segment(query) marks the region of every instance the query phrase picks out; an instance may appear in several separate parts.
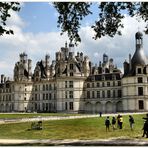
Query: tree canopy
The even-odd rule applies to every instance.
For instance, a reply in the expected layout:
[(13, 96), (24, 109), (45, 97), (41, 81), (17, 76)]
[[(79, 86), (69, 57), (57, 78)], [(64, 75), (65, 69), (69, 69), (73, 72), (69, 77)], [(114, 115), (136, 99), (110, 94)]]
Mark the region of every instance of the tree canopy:
[[(95, 33), (93, 38), (96, 40), (97, 39), (107, 35), (111, 37), (113, 37), (117, 34), (122, 36), (122, 32), (121, 30), (124, 26), (123, 22), (122, 24), (122, 19), (124, 19), (125, 15), (126, 14), (132, 17), (136, 16), (138, 19), (140, 18), (144, 20), (147, 23), (148, 18), (148, 3), (146, 2), (99, 2), (101, 3), (96, 3), (98, 6), (99, 11), (98, 17), (94, 23), (91, 27), (92, 27)], [(86, 2), (54, 2), (54, 6), (58, 12), (59, 13), (58, 22), (58, 27), (62, 27), (61, 28), (62, 33), (67, 32), (70, 40), (72, 43), (72, 41), (76, 43), (81, 42), (81, 39), (79, 33), (79, 29), (81, 25), (81, 20), (85, 17), (90, 14), (94, 14), (90, 10), (92, 3)], [(145, 30), (145, 33), (148, 33), (148, 24), (146, 24)]]
[[(148, 33), (148, 2), (99, 2), (94, 4), (98, 5), (98, 16), (95, 21), (91, 27), (94, 31), (95, 33), (93, 37), (95, 40), (102, 37), (107, 35), (111, 37), (113, 37), (117, 34), (122, 36), (122, 31), (121, 31), (124, 26), (123, 22), (122, 24), (122, 19), (124, 19), (125, 15), (126, 14), (132, 17), (136, 16), (135, 17), (140, 20), (141, 19), (145, 21), (146, 25), (144, 30), (147, 35)], [(65, 31), (68, 35), (70, 41), (75, 43), (76, 44), (80, 42), (81, 42), (81, 38), (79, 34), (79, 28), (80, 30), (82, 20), (87, 16), (93, 14), (93, 13), (90, 8), (91, 8), (92, 2), (53, 2), (53, 5), (59, 14), (57, 24), (58, 27), (61, 28), (61, 34), (65, 33)], [(1, 19), (0, 28), (0, 35), (3, 35), (4, 33), (9, 34), (13, 34), (13, 31), (11, 30), (6, 29), (6, 21), (9, 16), (10, 18), (10, 10), (17, 11), (21, 10), (20, 9), (19, 3), (15, 2), (0, 2), (0, 21)]]
[(19, 11), (20, 10), (19, 3), (17, 2), (0, 2), (0, 35), (3, 35), (4, 33), (9, 34), (13, 34), (13, 30), (6, 28), (7, 24), (6, 25), (7, 17), (8, 19), (11, 15), (10, 14), (11, 9), (13, 11)]

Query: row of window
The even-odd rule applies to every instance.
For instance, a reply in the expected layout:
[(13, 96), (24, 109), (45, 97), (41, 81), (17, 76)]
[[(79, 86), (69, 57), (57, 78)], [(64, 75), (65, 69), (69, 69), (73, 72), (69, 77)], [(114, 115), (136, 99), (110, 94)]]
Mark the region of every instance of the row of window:
[(5, 95), (1, 96), (0, 94), (0, 101), (11, 101), (12, 99), (11, 95)]
[(122, 95), (122, 91), (121, 90), (117, 90), (117, 94), (116, 95), (116, 90), (110, 91), (112, 90), (108, 90), (104, 91), (87, 91), (87, 97), (88, 99), (93, 98), (112, 98), (121, 97)]
[(105, 87), (108, 86), (106, 87), (115, 86), (121, 86), (121, 81), (117, 81), (117, 85), (115, 82), (115, 81), (111, 82), (101, 82), (93, 83), (95, 82), (89, 83), (87, 83), (87, 88), (96, 87)]
[(10, 93), (11, 92), (11, 88), (7, 88), (3, 89), (0, 89), (0, 93)]
[[(56, 94), (55, 93), (51, 94), (53, 93), (44, 93), (46, 94), (42, 94), (42, 100), (51, 100), (56, 98)], [(41, 100), (40, 95), (41, 94), (34, 94), (34, 97), (32, 97), (32, 101), (34, 101)], [(26, 100), (26, 97), (23, 99)]]
[(42, 90), (40, 85), (36, 85), (34, 86), (34, 90), (37, 91), (43, 90), (43, 91), (56, 90), (56, 87), (54, 83), (54, 85), (50, 84), (43, 84)]

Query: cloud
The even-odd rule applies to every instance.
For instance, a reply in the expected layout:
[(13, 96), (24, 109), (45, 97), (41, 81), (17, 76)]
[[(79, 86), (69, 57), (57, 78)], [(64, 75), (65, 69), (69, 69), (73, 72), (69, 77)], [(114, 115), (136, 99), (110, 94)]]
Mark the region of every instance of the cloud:
[[(59, 51), (61, 47), (65, 46), (65, 42), (68, 41), (67, 35), (60, 36), (60, 32), (49, 32), (45, 33), (41, 32), (36, 34), (31, 32), (23, 32), (23, 28), (27, 24), (19, 17), (17, 13), (11, 13), (15, 17), (9, 21), (9, 25), (13, 27), (15, 34), (13, 35), (6, 35), (1, 37), (0, 44), (0, 74), (4, 73), (8, 76), (13, 77), (13, 69), (15, 64), (19, 59), (19, 54), (24, 51), (28, 54), (28, 58), (32, 59), (33, 63), (33, 67), (32, 72), (34, 69), (36, 62), (40, 60), (45, 58), (45, 54), (50, 54), (51, 60), (55, 60), (55, 52)], [(109, 57), (114, 59), (114, 63), (121, 69), (123, 69), (122, 64), (126, 58), (128, 62), (128, 55), (130, 52), (133, 56), (135, 49), (135, 34), (138, 30), (138, 27), (143, 28), (145, 27), (145, 24), (142, 20), (139, 24), (135, 18), (131, 18), (126, 16), (123, 22), (124, 22), (125, 27), (122, 31), (123, 35), (121, 36), (116, 35), (114, 38), (107, 37), (107, 36), (97, 40), (93, 40), (94, 32), (90, 26), (85, 26), (80, 29), (80, 34), (82, 41), (78, 46), (74, 48), (75, 52), (79, 51), (84, 53), (84, 55), (88, 55), (91, 61), (95, 64), (95, 63), (99, 64), (99, 61), (102, 61), (102, 57), (105, 52)], [(148, 45), (146, 41), (148, 37), (144, 34), (144, 50)], [(146, 49), (145, 52), (146, 54)]]

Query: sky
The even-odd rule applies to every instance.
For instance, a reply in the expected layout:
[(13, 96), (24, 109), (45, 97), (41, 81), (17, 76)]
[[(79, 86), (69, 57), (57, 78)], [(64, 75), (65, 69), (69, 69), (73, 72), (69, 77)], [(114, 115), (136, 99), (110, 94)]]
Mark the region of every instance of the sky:
[[(20, 12), (11, 12), (11, 18), (8, 19), (7, 23), (8, 27), (10, 27), (14, 30), (14, 35), (6, 35), (0, 36), (0, 74), (4, 74), (7, 77), (13, 78), (13, 71), (15, 63), (19, 61), (19, 54), (23, 52), (27, 53), (29, 59), (32, 59), (32, 73), (34, 70), (35, 66), (37, 62), (43, 59), (44, 60), (46, 54), (49, 54), (51, 58), (51, 61), (55, 59), (55, 52), (59, 51), (61, 47), (64, 47), (66, 41), (69, 42), (67, 35), (65, 34), (61, 36), (60, 33), (61, 33), (60, 28), (57, 28), (57, 22), (58, 14), (53, 6), (51, 2), (25, 2), (21, 4), (21, 8)], [(123, 62), (128, 59), (129, 54), (133, 55), (135, 51), (135, 34), (138, 30), (138, 27), (141, 32), (143, 32), (143, 41), (144, 45), (143, 46), (145, 54), (148, 55), (148, 36), (145, 35), (143, 31), (145, 24), (142, 20), (139, 22), (134, 18), (129, 17), (125, 13), (125, 18), (123, 21), (124, 25), (124, 29), (122, 29), (122, 36), (117, 35), (113, 38), (107, 36), (100, 38), (102, 39), (93, 40), (94, 33), (90, 26), (95, 22), (95, 20), (98, 16), (97, 6), (93, 5), (91, 9), (94, 14), (87, 17), (82, 21), (82, 25), (79, 32), (82, 41), (79, 43), (77, 47), (74, 47), (75, 55), (78, 51), (82, 52), (89, 57), (90, 61), (91, 61), (95, 64), (99, 64), (99, 61), (102, 61), (102, 57), (105, 52), (109, 57), (114, 59), (114, 63), (117, 67), (123, 71)]]

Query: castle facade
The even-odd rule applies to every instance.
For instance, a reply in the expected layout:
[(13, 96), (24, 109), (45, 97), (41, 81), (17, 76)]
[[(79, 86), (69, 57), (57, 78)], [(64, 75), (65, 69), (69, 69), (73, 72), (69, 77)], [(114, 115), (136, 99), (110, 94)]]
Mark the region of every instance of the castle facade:
[(20, 58), (18, 62), (15, 63), (14, 70), (14, 77), (12, 82), (3, 75), (1, 75), (0, 92), (0, 112), (53, 112), (76, 113), (97, 113), (101, 112), (106, 113), (127, 112), (131, 112), (148, 111), (148, 60), (144, 53), (143, 46), (143, 36), (141, 32), (137, 32), (135, 35), (136, 48), (135, 52), (133, 56), (129, 55), (129, 62), (125, 61), (123, 64), (124, 68), (124, 74), (114, 65), (113, 59), (108, 57), (109, 56), (103, 53), (103, 61), (98, 65), (93, 66), (88, 56), (83, 55), (83, 53), (77, 52), (77, 56), (73, 51), (73, 46), (71, 43), (68, 47), (66, 42), (65, 47), (62, 47), (60, 51), (56, 52), (56, 56), (55, 60), (51, 60), (49, 55), (46, 55), (44, 60), (38, 61), (36, 64), (34, 71), (32, 71), (32, 60), (28, 59), (27, 53), (20, 54)]

